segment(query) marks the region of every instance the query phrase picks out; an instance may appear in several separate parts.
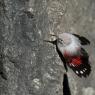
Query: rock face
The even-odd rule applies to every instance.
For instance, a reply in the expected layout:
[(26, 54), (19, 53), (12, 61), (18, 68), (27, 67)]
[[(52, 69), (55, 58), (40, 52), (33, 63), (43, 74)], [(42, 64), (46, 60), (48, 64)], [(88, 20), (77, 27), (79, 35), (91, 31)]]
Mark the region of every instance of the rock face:
[[(95, 95), (95, 57), (94, 59), (95, 53), (94, 49), (95, 45), (95, 1), (93, 0), (0, 0), (0, 95)], [(87, 38), (91, 41), (91, 45), (89, 46), (85, 46), (85, 47), (88, 52), (90, 56), (89, 60), (91, 61), (91, 74), (86, 78), (81, 78), (75, 75), (73, 71), (69, 68), (68, 73), (64, 75), (65, 71), (65, 69), (61, 60), (59, 57), (55, 47), (51, 44), (44, 42), (45, 39), (49, 39), (47, 40), (54, 39), (49, 36), (50, 32), (51, 33), (57, 34), (61, 32), (70, 32), (79, 34), (86, 37)]]

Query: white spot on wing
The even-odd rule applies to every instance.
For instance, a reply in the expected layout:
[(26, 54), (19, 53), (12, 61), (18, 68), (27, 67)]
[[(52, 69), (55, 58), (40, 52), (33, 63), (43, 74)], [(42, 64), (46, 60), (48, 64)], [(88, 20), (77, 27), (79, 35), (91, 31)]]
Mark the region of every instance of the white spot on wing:
[(74, 66), (76, 65), (72, 64), (73, 67), (76, 67)]
[(84, 68), (85, 71), (88, 69)]
[(81, 74), (83, 74), (83, 71), (80, 71)]
[(85, 70), (82, 71), (85, 72)]
[(76, 70), (76, 74), (79, 74), (78, 70), (77, 72)]

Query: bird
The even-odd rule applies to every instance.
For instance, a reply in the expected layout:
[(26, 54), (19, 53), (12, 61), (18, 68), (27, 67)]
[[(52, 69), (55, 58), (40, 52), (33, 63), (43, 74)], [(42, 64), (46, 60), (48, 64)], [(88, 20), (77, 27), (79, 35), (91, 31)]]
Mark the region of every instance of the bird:
[(64, 32), (62, 33), (61, 33), (57, 35), (51, 35), (56, 37), (56, 40), (52, 41), (47, 41), (50, 42), (56, 45), (56, 48), (59, 55), (64, 62), (65, 60), (66, 65), (68, 65), (75, 73), (76, 74), (80, 77), (86, 77), (90, 74), (91, 70), (90, 62), (89, 59), (89, 55), (85, 49), (82, 47), (85, 45), (90, 45), (90, 41), (86, 38), (82, 36), (76, 34)]

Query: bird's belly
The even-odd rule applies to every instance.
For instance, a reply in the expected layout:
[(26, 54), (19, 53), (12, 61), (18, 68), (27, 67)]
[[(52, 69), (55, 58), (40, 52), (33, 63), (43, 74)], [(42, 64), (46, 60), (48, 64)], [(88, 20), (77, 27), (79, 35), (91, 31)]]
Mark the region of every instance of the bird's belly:
[(79, 54), (79, 52), (81, 48), (79, 45), (71, 45), (66, 47), (65, 47), (63, 51), (65, 53), (67, 53), (72, 56), (75, 55)]
[(80, 47), (76, 47), (78, 48), (73, 49), (75, 48), (71, 49), (64, 49), (63, 52), (64, 57), (70, 57), (74, 56), (79, 55), (80, 49)]

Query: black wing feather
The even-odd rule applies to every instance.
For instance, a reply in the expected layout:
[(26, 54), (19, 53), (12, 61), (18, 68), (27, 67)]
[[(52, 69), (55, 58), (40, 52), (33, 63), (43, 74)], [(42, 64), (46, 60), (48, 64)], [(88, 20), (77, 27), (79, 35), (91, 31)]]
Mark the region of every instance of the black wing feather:
[(78, 37), (81, 42), (82, 45), (86, 45), (90, 44), (90, 41), (86, 38), (82, 36), (76, 34), (72, 34), (77, 37)]

